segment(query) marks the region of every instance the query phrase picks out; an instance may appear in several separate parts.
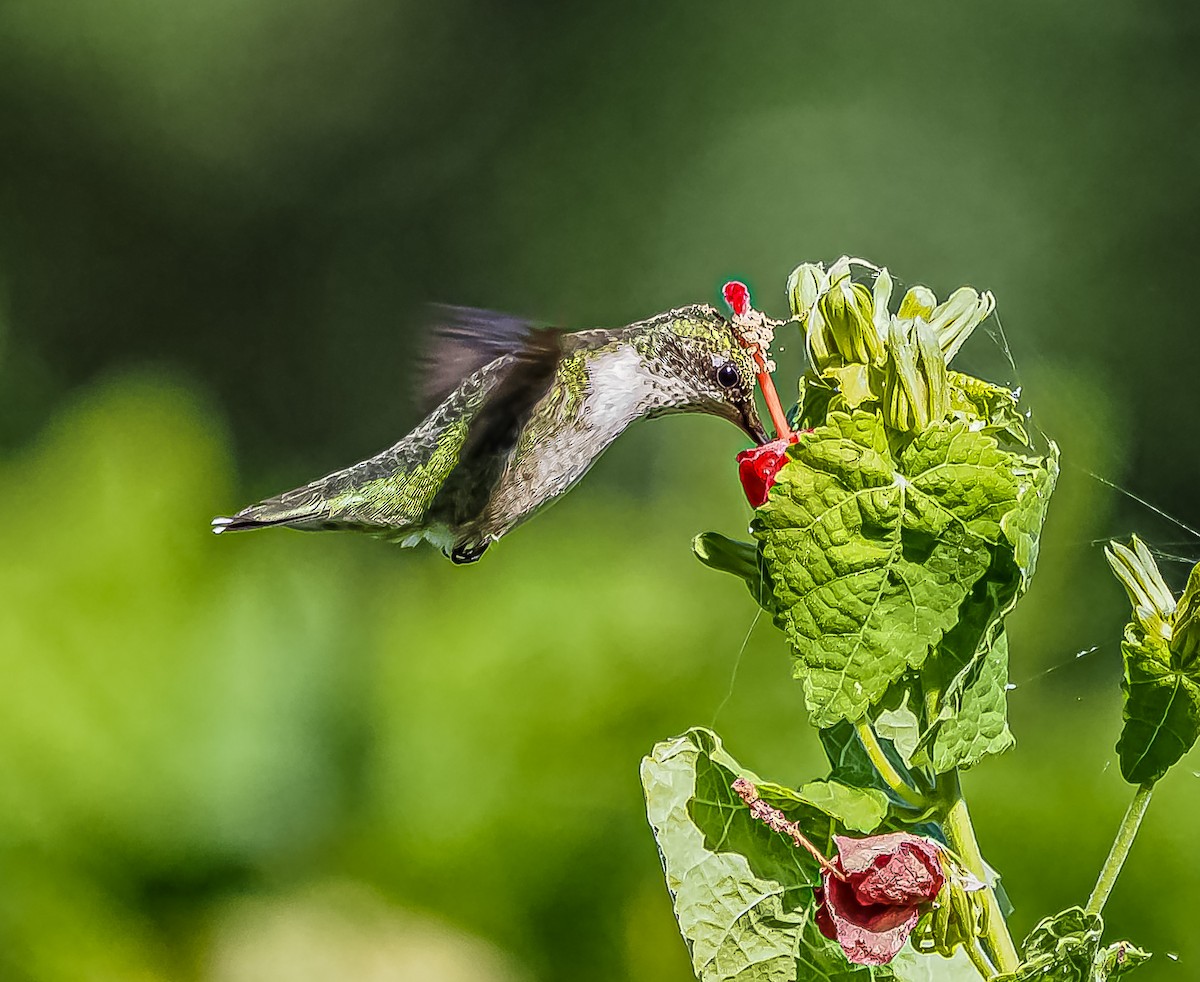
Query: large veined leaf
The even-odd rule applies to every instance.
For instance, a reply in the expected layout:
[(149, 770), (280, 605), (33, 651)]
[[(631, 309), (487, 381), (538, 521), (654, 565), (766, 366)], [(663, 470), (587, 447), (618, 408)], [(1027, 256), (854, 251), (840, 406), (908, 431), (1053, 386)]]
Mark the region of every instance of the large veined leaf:
[(959, 623), (946, 635), (923, 675), (923, 685), (939, 692), (937, 713), (921, 741), (929, 764), (938, 772), (974, 765), (987, 754), (1001, 753), (1015, 743), (1007, 725), (1008, 648), (1003, 623), (1027, 588), (1035, 568), (1041, 529), (1058, 474), (1058, 447), (1051, 442), (1047, 456), (1037, 461), (1022, 457), (1017, 471), (1022, 487), (1016, 506), (1000, 521), (1004, 540), (995, 548), (992, 565), (959, 611)]
[(1127, 628), (1122, 647), (1126, 673), (1123, 685), (1127, 698), (1124, 712), (1125, 724), (1117, 746), (1122, 774), (1128, 782), (1139, 785), (1156, 781), (1194, 745), (1200, 732), (1200, 661), (1194, 661), (1188, 666), (1181, 666), (1173, 659), (1170, 644), (1159, 635), (1145, 634), (1132, 623)]
[(927, 731), (920, 751), (927, 755), (914, 758), (916, 763), (927, 762), (937, 772), (941, 773), (956, 767), (965, 768), (978, 763), (985, 755), (1002, 753), (1016, 743), (1007, 724), (1008, 647), (1006, 635), (1002, 630), (990, 645), (967, 670), (971, 672), (958, 692), (956, 702), (943, 701), (943, 711)]
[(840, 720), (859, 720), (907, 668), (919, 668), (960, 620), (959, 608), (992, 565), (996, 551), (1014, 552), (1009, 533), (1020, 540), (1021, 558), (1031, 571), (1036, 554), (1036, 532), (1052, 482), (1042, 461), (1002, 449), (995, 438), (961, 420), (935, 422), (896, 452), (880, 415), (871, 412), (833, 413), (826, 424), (801, 437), (754, 522), (773, 596), (777, 620), (792, 643), (813, 723), (824, 728)]

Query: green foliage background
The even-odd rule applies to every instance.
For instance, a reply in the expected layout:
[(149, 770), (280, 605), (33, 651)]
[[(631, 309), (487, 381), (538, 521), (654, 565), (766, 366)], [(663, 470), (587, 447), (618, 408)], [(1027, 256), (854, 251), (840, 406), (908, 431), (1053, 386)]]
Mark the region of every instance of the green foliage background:
[[(739, 435), (713, 420), (674, 419), (637, 427), (566, 501), (467, 569), (365, 540), (289, 534), (212, 538), (208, 518), (381, 448), (409, 427), (416, 308), (429, 299), (500, 307), (577, 326), (620, 323), (674, 304), (710, 299), (727, 275), (748, 279), (763, 307), (782, 314), (785, 275), (799, 261), (858, 253), (943, 293), (965, 282), (996, 293), (1018, 372), (981, 336), (962, 353), (963, 367), (1022, 386), (1041, 426), (1062, 444), (1065, 464), (1033, 589), (1010, 624), (1014, 752), (968, 775), (982, 845), (1017, 904), (1013, 933), (1086, 896), (1129, 794), (1117, 771), (1118, 642), (1128, 606), (1092, 541), (1136, 527), (1166, 551), (1195, 557), (1196, 544), (1083, 473), (1094, 469), (1195, 522), (1195, 323), (1187, 277), (1197, 240), (1195, 100), (1199, 14), (1188, 4), (772, 4), (745, 11), (716, 3), (579, 6), (290, 1), (8, 0), (0, 6), (0, 824), (0, 978), (16, 980), (467, 979), (685, 980), (688, 976), (643, 809), (636, 764), (655, 741), (711, 719), (738, 676), (718, 721), (730, 751), (748, 766), (795, 785), (823, 771), (782, 637), (762, 619), (738, 658), (756, 609), (746, 591), (694, 561), (690, 537), (710, 527), (741, 535), (749, 515), (731, 466)], [(1200, 961), (1190, 902), (1200, 888), (1199, 783), (1185, 762), (1163, 785), (1105, 917), (1112, 931), (1157, 952), (1145, 980), (1192, 978)]]

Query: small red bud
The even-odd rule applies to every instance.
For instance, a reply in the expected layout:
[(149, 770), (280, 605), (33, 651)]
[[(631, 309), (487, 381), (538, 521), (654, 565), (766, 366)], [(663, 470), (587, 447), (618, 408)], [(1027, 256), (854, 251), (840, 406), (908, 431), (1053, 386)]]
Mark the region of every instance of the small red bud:
[(744, 316), (750, 308), (750, 292), (748, 287), (740, 281), (730, 281), (725, 283), (722, 290), (725, 301), (736, 316)]

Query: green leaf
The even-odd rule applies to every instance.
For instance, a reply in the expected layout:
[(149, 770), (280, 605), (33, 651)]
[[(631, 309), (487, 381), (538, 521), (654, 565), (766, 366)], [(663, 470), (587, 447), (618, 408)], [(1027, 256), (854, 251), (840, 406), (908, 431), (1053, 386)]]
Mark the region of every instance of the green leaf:
[(1036, 926), (1022, 945), (1026, 961), (1017, 975), (1020, 979), (1022, 970), (1028, 971), (1031, 966), (1037, 968), (1040, 974), (1028, 977), (1046, 977), (1068, 979), (1088, 980), (1103, 931), (1103, 921), (1099, 915), (1088, 913), (1078, 907), (1072, 907), (1060, 913), (1044, 919)]
[(993, 982), (1107, 982), (1143, 963), (1151, 956), (1126, 942), (1118, 942), (1101, 951), (1100, 944), (1104, 926), (1100, 915), (1088, 913), (1078, 907), (1072, 907), (1060, 913), (1043, 919), (1025, 940), (1023, 947), (1025, 959), (1016, 971), (997, 977)]
[(953, 768), (967, 768), (976, 764), (986, 755), (1003, 753), (1016, 743), (1007, 724), (1008, 645), (1006, 635), (1002, 630), (988, 652), (971, 667), (974, 671), (961, 688), (957, 704), (947, 703), (942, 710), (948, 713), (936, 727), (931, 729), (932, 739), (928, 754), (930, 764), (936, 772), (943, 773)]
[[(819, 737), (831, 767), (831, 779), (858, 789), (868, 789), (880, 792), (892, 805), (903, 805), (899, 798), (890, 791), (869, 757), (853, 724), (843, 721), (819, 731)], [(888, 739), (880, 741), (884, 752), (896, 770), (910, 786), (919, 786), (908, 766)], [(930, 824), (920, 827), (912, 825), (910, 819), (906, 819), (906, 830), (944, 840), (944, 834), (934, 825)]]
[(995, 385), (966, 374), (950, 371), (948, 375), (950, 410), (953, 415), (971, 421), (983, 421), (983, 431), (1010, 439), (1025, 447), (1029, 447), (1029, 439), (1024, 420), (1018, 408), (1018, 400), (1016, 394), (1004, 386)]
[(923, 954), (914, 950), (906, 945), (889, 965), (899, 982), (980, 982), (979, 973), (964, 950), (960, 947), (955, 949), (954, 954), (948, 958), (938, 954)]
[(1124, 727), (1117, 745), (1122, 774), (1128, 782), (1138, 785), (1155, 782), (1193, 746), (1200, 732), (1200, 668), (1195, 662), (1186, 670), (1177, 666), (1168, 641), (1159, 634), (1144, 634), (1135, 623), (1126, 626), (1122, 650), (1126, 674), (1122, 684), (1127, 697), (1124, 709)]
[(896, 978), (887, 967), (873, 969), (849, 964), (837, 944), (822, 937), (815, 927), (813, 885), (819, 881), (816, 862), (805, 852), (755, 819), (730, 785), (742, 775), (759, 786), (763, 798), (811, 831), (813, 840), (823, 846), (837, 826), (817, 806), (825, 803), (831, 811), (857, 813), (868, 799), (854, 797), (852, 788), (808, 785), (796, 792), (761, 782), (724, 751), (715, 733), (698, 727), (677, 738), (659, 743), (641, 765), (649, 821), (654, 830), (679, 926), (691, 953), (693, 968), (701, 982), (796, 982), (809, 979), (830, 982), (861, 982)]
[(810, 371), (801, 377), (798, 384), (798, 400), (792, 420), (794, 430), (809, 429), (822, 424), (830, 412), (832, 402), (838, 395), (829, 385), (829, 380), (817, 376)]
[(817, 780), (805, 784), (795, 791), (769, 782), (758, 782), (757, 786), (761, 797), (769, 803), (786, 811), (789, 805), (807, 805), (825, 814), (850, 831), (871, 833), (882, 823), (887, 813), (888, 797), (880, 790), (850, 786), (834, 780)]
[(1011, 546), (1013, 559), (1021, 575), (1021, 594), (1025, 590), (1036, 569), (1041, 531), (1044, 524), (1050, 498), (1056, 486), (1060, 468), (1060, 452), (1056, 443), (1050, 440), (1047, 452), (1043, 457), (1031, 458), (1014, 454), (1015, 472), (1019, 485), (1017, 506), (1000, 521), (1004, 537)]
[(910, 765), (921, 735), (921, 721), (909, 706), (910, 691), (904, 688), (900, 704), (892, 708), (887, 708), (878, 714), (874, 722), (874, 729), (878, 736), (891, 741), (897, 752), (906, 764)]
[(883, 790), (886, 786), (867, 754), (853, 724), (842, 721), (819, 731), (819, 737), (831, 767), (831, 777), (849, 785), (862, 788), (873, 787)]
[(772, 585), (778, 621), (793, 645), (813, 722), (823, 728), (841, 719), (858, 720), (906, 669), (922, 665), (928, 654), (958, 621), (958, 609), (991, 562), (992, 550), (1004, 541), (1002, 523), (1017, 504), (1027, 483), (1018, 472), (1029, 462), (998, 447), (995, 439), (955, 421), (932, 424), (894, 457), (881, 418), (874, 413), (834, 413), (827, 424), (806, 435), (788, 452), (792, 459), (779, 473), (771, 498), (758, 512), (754, 527)]
[(1051, 443), (1048, 456), (1039, 461), (1014, 456), (1019, 484), (1017, 504), (1001, 521), (1001, 528), (1010, 549), (996, 548), (992, 565), (959, 611), (959, 622), (946, 636), (924, 670), (922, 680), (925, 690), (938, 693), (938, 713), (923, 738), (915, 760), (943, 772), (955, 767), (971, 767), (988, 754), (1002, 753), (1015, 743), (1007, 724), (1008, 649), (1002, 623), (1026, 590), (1035, 567), (1041, 528), (1058, 472), (1058, 449)]
[(940, 773), (955, 767), (971, 767), (987, 754), (1004, 752), (1015, 743), (1007, 725), (1008, 650), (1002, 622), (1019, 597), (1021, 581), (1010, 556), (1001, 552), (985, 578), (980, 581), (960, 610), (960, 621), (947, 635), (927, 663), (922, 676), (923, 691), (936, 699), (937, 714), (923, 735), (913, 759), (916, 764), (930, 766)]

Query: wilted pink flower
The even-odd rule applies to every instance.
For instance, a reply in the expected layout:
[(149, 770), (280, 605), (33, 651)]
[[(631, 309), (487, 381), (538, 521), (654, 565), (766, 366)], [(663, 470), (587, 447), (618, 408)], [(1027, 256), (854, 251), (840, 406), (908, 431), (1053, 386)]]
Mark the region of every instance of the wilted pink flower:
[(845, 875), (844, 881), (828, 870), (822, 872), (822, 888), (817, 891), (818, 907), (815, 921), (824, 935), (839, 943), (850, 962), (866, 965), (882, 965), (891, 961), (918, 923), (921, 905), (935, 900), (945, 881), (938, 844), (908, 833), (892, 833), (859, 839), (835, 835), (838, 854), (832, 864)]

